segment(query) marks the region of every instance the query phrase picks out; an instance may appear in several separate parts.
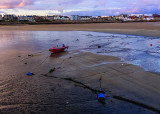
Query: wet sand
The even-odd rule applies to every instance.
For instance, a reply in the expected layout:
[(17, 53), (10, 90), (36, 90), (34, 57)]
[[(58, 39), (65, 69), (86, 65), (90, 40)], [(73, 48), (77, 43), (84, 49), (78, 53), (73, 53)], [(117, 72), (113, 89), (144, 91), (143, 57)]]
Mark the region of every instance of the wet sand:
[(150, 36), (154, 36), (159, 37), (160, 35), (160, 22), (138, 22), (136, 23), (104, 23), (86, 24), (59, 24), (49, 25), (51, 24), (45, 25), (31, 25), (9, 26), (0, 26), (0, 30), (4, 30), (24, 31), (91, 31), (102, 32), (113, 33), (124, 34), (135, 35)]
[[(71, 113), (137, 113), (155, 113), (159, 112), (160, 103), (158, 101), (160, 94), (159, 88), (160, 86), (160, 80), (159, 75), (149, 72), (145, 72), (142, 68), (132, 65), (124, 63), (121, 63), (119, 58), (111, 56), (107, 56), (94, 54), (86, 52), (81, 52), (77, 51), (73, 51), (55, 54), (50, 54), (49, 52), (33, 54), (30, 58), (27, 54), (32, 52), (23, 52), (15, 51), (11, 53), (7, 52), (1, 55), (0, 60), (1, 64), (0, 66), (1, 70), (0, 85), (1, 90), (0, 97), (1, 95), (0, 104), (0, 112), (3, 113)], [(101, 91), (103, 91), (106, 97), (106, 104), (99, 103), (97, 99), (97, 94)], [(54, 68), (55, 66), (56, 70), (52, 73), (48, 73), (49, 68)], [(26, 73), (30, 71), (36, 74), (32, 76), (27, 76)], [(8, 56), (9, 58), (4, 57)]]
[[(145, 71), (140, 67), (120, 62), (120, 59), (116, 57), (110, 56), (99, 55), (86, 52), (81, 52), (78, 50), (50, 55), (50, 52), (37, 53), (32, 56), (27, 55), (35, 52), (29, 51), (22, 51), (12, 49), (14, 50), (6, 50), (0, 53), (0, 92), (0, 113), (121, 113), (160, 113), (160, 102), (158, 101), (160, 94), (159, 87), (160, 89), (160, 76), (157, 74)], [(134, 23), (124, 23), (122, 28), (115, 26), (118, 23), (111, 23), (111, 25), (105, 24), (97, 24), (65, 25), (37, 25), (15, 26), (0, 26), (0, 30), (26, 30), (30, 31), (49, 30), (79, 30), (92, 31), (109, 32), (110, 29), (114, 34), (118, 30), (121, 34), (126, 33), (131, 34), (160, 36), (158, 23), (138, 23), (136, 28)], [(104, 92), (106, 99), (106, 103), (105, 105), (98, 102), (97, 95), (100, 91)], [(52, 73), (48, 73), (48, 69), (56, 67), (56, 70)], [(30, 76), (26, 75), (27, 72), (32, 72), (36, 75)], [(154, 35), (151, 31), (155, 31)], [(127, 31), (133, 31), (130, 33)]]

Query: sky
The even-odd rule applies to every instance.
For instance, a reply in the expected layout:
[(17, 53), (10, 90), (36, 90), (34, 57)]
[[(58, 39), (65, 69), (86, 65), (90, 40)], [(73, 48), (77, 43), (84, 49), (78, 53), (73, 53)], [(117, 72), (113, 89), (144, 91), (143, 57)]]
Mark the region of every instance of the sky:
[(80, 15), (85, 16), (83, 15), (94, 16), (101, 16), (118, 15), (122, 13), (129, 14), (152, 14), (156, 13), (160, 14), (160, 0), (0, 0), (0, 13), (3, 14), (7, 14), (26, 15)]

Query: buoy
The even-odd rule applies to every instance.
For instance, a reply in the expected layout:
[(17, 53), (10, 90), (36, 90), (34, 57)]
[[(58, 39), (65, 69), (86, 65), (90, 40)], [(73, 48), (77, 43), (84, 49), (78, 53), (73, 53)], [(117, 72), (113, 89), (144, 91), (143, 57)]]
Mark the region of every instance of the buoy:
[(104, 104), (105, 104), (105, 101), (106, 99), (103, 93), (99, 93), (98, 96), (98, 101)]
[(122, 42), (121, 45), (125, 43), (123, 42)]
[(27, 75), (32, 76), (30, 75), (34, 75), (34, 73), (28, 72)]
[(101, 48), (101, 46), (98, 46), (98, 48)]
[(150, 46), (153, 46), (153, 44), (150, 44)]

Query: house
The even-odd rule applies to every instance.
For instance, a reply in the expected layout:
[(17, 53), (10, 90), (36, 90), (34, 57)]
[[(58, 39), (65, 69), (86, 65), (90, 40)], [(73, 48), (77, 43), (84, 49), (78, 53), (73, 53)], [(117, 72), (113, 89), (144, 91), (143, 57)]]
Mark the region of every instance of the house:
[(4, 16), (4, 20), (9, 21), (13, 21), (14, 20), (16, 16), (12, 15), (7, 15), (9, 14), (5, 15)]
[(60, 20), (61, 18), (61, 16), (59, 15), (54, 15), (54, 20)]
[(121, 14), (117, 16), (116, 15), (116, 20), (127, 21), (129, 16), (130, 15), (125, 14)]
[(27, 21), (27, 16), (18, 16), (18, 21)]
[(71, 19), (67, 16), (55, 15), (54, 16), (54, 20), (69, 20)]
[(79, 15), (71, 15), (71, 20), (80, 20), (80, 19)]
[(154, 20), (153, 16), (144, 16), (144, 20), (148, 21), (153, 20)]
[(35, 18), (34, 20), (35, 16), (27, 16), (27, 20), (30, 22), (35, 22)]
[(129, 20), (132, 21), (136, 21), (137, 20), (137, 16), (129, 16)]
[(85, 21), (90, 21), (92, 17), (93, 16), (79, 16), (80, 20)]
[(71, 19), (67, 16), (63, 16), (62, 15), (61, 20), (69, 20)]
[(50, 21), (53, 21), (54, 20), (54, 16), (46, 16), (46, 19)]
[(45, 16), (38, 16), (34, 15), (33, 18), (33, 23), (34, 21), (39, 22), (43, 22), (47, 19), (46, 18)]
[(107, 16), (107, 20), (110, 21), (115, 21), (116, 20), (114, 16)]
[(160, 20), (160, 15), (156, 14), (154, 14), (153, 17), (154, 20)]
[(105, 17), (97, 16), (99, 17), (92, 17), (90, 20), (94, 22), (104, 22), (109, 18)]

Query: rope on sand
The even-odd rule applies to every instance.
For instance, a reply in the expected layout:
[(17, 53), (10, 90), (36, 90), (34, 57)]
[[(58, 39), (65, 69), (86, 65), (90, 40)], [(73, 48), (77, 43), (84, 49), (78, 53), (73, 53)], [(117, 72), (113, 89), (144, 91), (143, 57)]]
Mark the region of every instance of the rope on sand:
[(102, 75), (99, 80), (100, 82), (100, 89), (102, 92), (102, 85), (101, 87), (102, 83), (101, 85), (102, 81)]
[[(101, 90), (94, 89), (90, 87), (89, 86), (84, 84), (81, 82), (75, 80), (71, 78), (62, 78), (54, 76), (50, 76), (46, 74), (42, 74), (43, 76), (48, 77), (54, 78), (61, 79), (73, 82), (78, 84), (82, 86), (79, 87), (82, 87), (92, 91), (93, 92), (97, 94), (98, 93), (104, 93), (106, 92), (102, 90), (101, 84), (102, 76), (100, 78), (100, 86)], [(160, 113), (160, 110), (153, 107), (147, 105), (134, 100), (128, 99), (120, 96), (114, 95), (112, 97), (115, 99), (123, 101), (134, 104), (135, 105), (139, 106), (144, 108), (155, 112)]]
[(94, 89), (90, 87), (89, 86), (84, 84), (81, 82), (75, 80), (71, 78), (62, 78), (54, 76), (49, 76), (46, 74), (41, 74), (46, 77), (50, 77), (54, 78), (61, 79), (73, 82), (78, 84), (82, 86), (80, 87), (86, 88), (90, 90), (95, 93), (105, 93), (105, 92), (100, 90)]
[(42, 51), (30, 54), (27, 55), (29, 56), (25, 58), (18, 62), (19, 63), (23, 62), (24, 61), (33, 57), (34, 55), (45, 52), (45, 51), (49, 51), (48, 50), (44, 50)]

